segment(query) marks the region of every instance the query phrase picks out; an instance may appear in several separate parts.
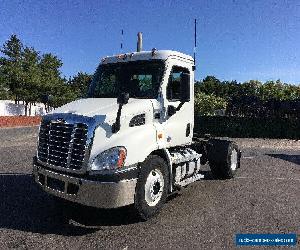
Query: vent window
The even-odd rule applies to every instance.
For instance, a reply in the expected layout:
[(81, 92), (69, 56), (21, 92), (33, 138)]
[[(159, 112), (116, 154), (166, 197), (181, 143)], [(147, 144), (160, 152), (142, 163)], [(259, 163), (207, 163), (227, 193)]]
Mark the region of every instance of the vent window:
[(141, 114), (134, 116), (131, 120), (129, 124), (129, 127), (140, 126), (145, 124), (145, 114)]

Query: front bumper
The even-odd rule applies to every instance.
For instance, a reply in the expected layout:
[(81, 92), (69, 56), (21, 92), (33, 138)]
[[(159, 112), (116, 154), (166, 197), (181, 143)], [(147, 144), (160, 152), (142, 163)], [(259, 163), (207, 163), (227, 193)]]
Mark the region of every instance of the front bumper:
[(125, 206), (134, 203), (135, 190), (137, 179), (126, 179), (115, 182), (104, 182), (89, 180), (82, 178), (70, 176), (49, 170), (35, 164), (33, 166), (33, 173), (35, 181), (43, 190), (53, 195), (78, 203), (89, 206), (103, 208), (113, 208)]

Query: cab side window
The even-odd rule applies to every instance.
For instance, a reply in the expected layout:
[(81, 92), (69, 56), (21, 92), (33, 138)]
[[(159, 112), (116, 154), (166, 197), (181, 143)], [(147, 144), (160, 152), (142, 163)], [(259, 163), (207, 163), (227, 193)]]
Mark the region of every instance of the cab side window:
[(170, 101), (179, 101), (181, 98), (181, 91), (182, 73), (189, 73), (188, 69), (176, 66), (175, 65), (172, 69), (169, 79), (167, 89), (167, 99)]

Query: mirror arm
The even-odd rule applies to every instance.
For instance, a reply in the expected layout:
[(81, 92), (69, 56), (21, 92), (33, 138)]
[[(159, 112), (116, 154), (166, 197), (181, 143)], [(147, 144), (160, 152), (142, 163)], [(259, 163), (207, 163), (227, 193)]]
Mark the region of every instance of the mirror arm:
[(121, 126), (120, 121), (121, 113), (123, 105), (127, 104), (129, 99), (129, 93), (124, 93), (124, 92), (120, 94), (117, 99), (117, 102), (119, 105), (117, 113), (116, 121), (115, 122), (112, 126), (112, 133), (115, 133), (119, 131)]
[(116, 120), (114, 124), (112, 126), (112, 133), (117, 133), (120, 129), (120, 122), (121, 112), (123, 104), (119, 104), (119, 108), (118, 108)]
[(176, 111), (179, 111), (185, 102), (186, 101), (182, 102), (179, 102), (181, 103), (177, 106)]

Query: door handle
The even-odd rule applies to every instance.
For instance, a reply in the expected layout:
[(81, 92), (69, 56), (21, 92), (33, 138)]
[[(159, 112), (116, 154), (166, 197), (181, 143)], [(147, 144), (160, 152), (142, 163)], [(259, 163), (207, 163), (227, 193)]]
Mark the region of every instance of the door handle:
[(191, 131), (191, 125), (189, 122), (186, 127), (186, 137), (188, 137), (190, 135)]

